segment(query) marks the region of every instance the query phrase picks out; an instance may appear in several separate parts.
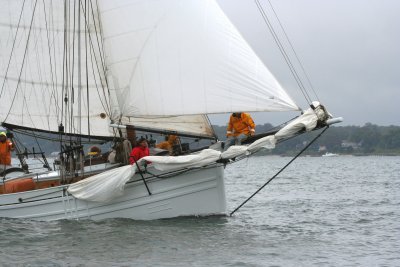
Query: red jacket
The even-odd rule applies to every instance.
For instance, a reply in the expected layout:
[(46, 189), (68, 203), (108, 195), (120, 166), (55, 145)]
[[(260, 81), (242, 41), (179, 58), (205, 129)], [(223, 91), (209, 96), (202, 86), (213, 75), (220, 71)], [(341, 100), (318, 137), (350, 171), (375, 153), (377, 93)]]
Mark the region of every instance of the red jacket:
[(130, 156), (129, 160), (131, 165), (133, 164), (141, 158), (146, 157), (144, 156), (149, 156), (149, 149), (148, 147), (144, 147), (138, 146), (134, 148), (133, 148), (130, 154)]

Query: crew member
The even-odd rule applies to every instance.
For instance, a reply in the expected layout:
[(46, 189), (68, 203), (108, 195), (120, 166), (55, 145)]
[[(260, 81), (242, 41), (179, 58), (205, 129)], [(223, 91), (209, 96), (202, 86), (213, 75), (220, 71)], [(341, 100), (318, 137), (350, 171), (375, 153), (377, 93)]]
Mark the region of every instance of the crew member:
[(7, 140), (7, 136), (5, 132), (0, 132), (0, 167), (6, 165), (11, 165), (11, 153), (14, 149), (14, 146), (12, 142), (8, 139)]
[(243, 113), (239, 112), (240, 113), (233, 113), (231, 114), (227, 128), (227, 139), (225, 147), (226, 148), (234, 144), (239, 144), (240, 146), (240, 139), (238, 138), (252, 136), (255, 134), (255, 124), (251, 116), (247, 113)]
[(177, 144), (178, 142), (178, 136), (174, 135), (168, 135), (166, 139), (167, 140), (156, 145), (156, 148), (165, 149), (163, 150), (168, 150), (170, 155), (172, 155), (173, 151), (173, 146)]
[(136, 162), (141, 158), (146, 157), (144, 156), (149, 156), (149, 150), (147, 140), (144, 138), (142, 137), (138, 140), (137, 145), (137, 146), (133, 148), (130, 154), (130, 159), (129, 157), (130, 164), (134, 164)]

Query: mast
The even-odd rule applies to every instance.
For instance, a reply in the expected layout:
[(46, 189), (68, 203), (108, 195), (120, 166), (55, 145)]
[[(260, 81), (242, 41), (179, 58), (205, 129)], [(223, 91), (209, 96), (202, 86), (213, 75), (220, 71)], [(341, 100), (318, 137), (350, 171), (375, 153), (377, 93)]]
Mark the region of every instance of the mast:
[(81, 108), (82, 102), (81, 96), (82, 98), (82, 82), (81, 73), (82, 69), (81, 54), (81, 11), (80, 13), (81, 7), (81, 0), (78, 0), (78, 28), (77, 32), (78, 38), (78, 133), (81, 134), (82, 124), (82, 112)]

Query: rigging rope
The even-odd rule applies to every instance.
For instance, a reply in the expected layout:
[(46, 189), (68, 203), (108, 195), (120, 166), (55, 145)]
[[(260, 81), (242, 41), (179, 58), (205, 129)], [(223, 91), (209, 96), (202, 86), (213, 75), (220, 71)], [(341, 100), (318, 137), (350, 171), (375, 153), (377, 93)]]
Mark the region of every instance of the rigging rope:
[(307, 102), (307, 103), (311, 104), (312, 101), (295, 68), (293, 64), (290, 59), (289, 55), (286, 53), (285, 49), (276, 32), (273, 27), (271, 22), (265, 12), (259, 0), (255, 0), (257, 6), (263, 18), (263, 19), (272, 35), (279, 49), (295, 80), (298, 85), (300, 90), (304, 97)]
[[(85, 34), (85, 66), (86, 80), (86, 84), (87, 104), (87, 125), (89, 140), (89, 142), (91, 138), (90, 129), (90, 123), (89, 119), (90, 117), (89, 108), (90, 104), (89, 99), (89, 77), (88, 58), (88, 42), (87, 38), (88, 34)], [(88, 17), (87, 12), (88, 8), (88, 4), (87, 0), (85, 0), (84, 14), (85, 22), (85, 31), (87, 30), (89, 33), (89, 29), (86, 28), (86, 18)]]
[[(103, 74), (106, 78), (106, 73), (105, 64), (103, 58), (104, 56), (100, 48), (100, 44), (102, 44), (101, 37), (99, 41), (97, 26), (96, 28), (96, 21), (94, 15), (93, 7), (90, 0), (89, 0), (88, 7), (90, 2), (94, 29), (95, 29), (95, 41), (97, 41), (98, 52), (100, 59), (100, 65), (96, 56), (96, 51), (94, 43), (92, 39), (92, 35), (90, 30), (89, 23), (90, 16), (85, 17), (85, 23), (88, 35), (90, 47), (91, 47), (90, 52), (90, 58), (92, 66), (92, 73), (94, 78), (95, 86), (96, 87), (98, 96), (102, 106), (109, 116), (111, 115), (111, 108), (109, 100), (105, 92), (108, 88), (107, 79), (104, 79), (106, 83), (106, 89), (104, 86), (102, 81), (101, 74)], [(95, 70), (94, 66), (96, 66), (99, 76), (100, 84), (102, 88), (102, 95), (101, 93), (95, 77), (96, 77)], [(104, 98), (103, 101), (101, 94)], [(101, 68), (98, 66), (101, 65)], [(109, 90), (108, 93), (109, 96)]]
[(6, 116), (3, 121), (6, 121), (11, 112), (18, 90), (20, 83), (20, 81), (24, 67), (24, 63), (26, 58), (29, 42), (31, 34), (31, 31), (34, 19), (36, 9), (37, 1), (37, 0), (35, 2), (31, 20), (30, 25), (30, 30), (29, 30), (26, 44), (24, 53), (21, 67), (20, 72), (18, 78), (18, 80), (13, 98), (11, 102), (9, 110)]
[[(100, 49), (100, 45), (98, 47), (101, 63), (103, 70), (104, 75), (106, 72), (105, 60), (104, 44), (104, 43), (99, 40), (99, 36), (101, 33), (101, 26), (100, 24), (99, 31), (97, 30), (96, 21), (94, 15), (95, 14), (94, 11), (93, 7), (92, 0), (89, 0), (89, 1), (90, 7), (92, 12), (91, 12), (93, 19), (95, 31), (96, 38), (97, 40), (97, 44), (101, 44), (102, 44), (102, 47)], [(98, 20), (99, 24), (101, 23), (100, 14), (98, 6), (98, 1), (96, 1), (96, 5), (97, 11)], [(100, 35), (100, 39), (101, 39), (101, 37)], [(108, 89), (108, 84), (107, 87)]]
[[(45, 3), (43, 0), (44, 17), (45, 21), (46, 33), (48, 45), (49, 60), (50, 66), (50, 72), (52, 84), (52, 91), (54, 95), (54, 93), (56, 88), (55, 87), (56, 83), (54, 79), (54, 76), (56, 76), (56, 73), (53, 73), (53, 65), (51, 53), (51, 46), (49, 32), (49, 28), (46, 13), (46, 8)], [(58, 103), (59, 102), (55, 101), (56, 107), (57, 105), (56, 112), (58, 111)], [(57, 116), (58, 118), (58, 113)]]
[[(55, 32), (53, 29), (52, 34), (53, 51), (54, 63), (55, 83), (57, 86), (58, 82), (57, 67), (58, 66), (57, 62), (56, 51), (56, 43)], [(53, 93), (52, 98), (53, 98), (57, 108), (56, 113), (56, 117), (59, 118), (59, 113), (60, 107), (59, 100), (56, 87), (54, 87), (52, 93)], [(50, 5), (49, 10), (51, 26), (52, 24), (54, 29), (55, 27), (54, 16), (53, 1), (50, 1)], [(60, 42), (57, 42), (58, 46), (58, 51), (62, 50), (61, 49), (60, 46)], [(62, 98), (61, 101), (62, 103)]]
[[(74, 116), (74, 112), (75, 94), (74, 82), (75, 68), (75, 57), (76, 35), (76, 0), (74, 0), (73, 5), (73, 19), (72, 50), (72, 56), (70, 52), (70, 57), (72, 57), (72, 64), (70, 64), (71, 68), (70, 70), (71, 74), (70, 81), (71, 85), (71, 95), (69, 103), (70, 103), (70, 110), (69, 108), (70, 116), (70, 122), (69, 126), (70, 128), (69, 132), (72, 133), (75, 128), (73, 116)], [(70, 141), (72, 141), (72, 137), (70, 135)]]
[(309, 77), (298, 55), (293, 46), (291, 41), (284, 28), (283, 25), (280, 20), (270, 0), (268, 0), (268, 1), (275, 16), (285, 36), (285, 37), (289, 44), (302, 70), (306, 78), (308, 83), (314, 94), (317, 100), (319, 101), (319, 98)]
[(14, 38), (12, 47), (8, 63), (5, 74), (1, 90), (0, 94), (0, 98), (2, 96), (6, 80), (7, 80), (7, 76), (9, 69), (11, 61), (15, 46), (17, 37), (20, 24), (24, 8), (24, 7), (26, 0), (24, 0), (21, 10), (18, 22), (18, 26), (16, 30), (15, 36)]
[(282, 168), (272, 177), (257, 190), (249, 197), (236, 208), (230, 213), (230, 217), (231, 216), (245, 204), (259, 192), (274, 179), (286, 168), (297, 158), (321, 136), (329, 127), (330, 126), (326, 126), (321, 133), (320, 133), (309, 143), (292, 159)]
[[(67, 1), (64, 1), (64, 37), (63, 56), (63, 62), (62, 67), (63, 65), (62, 72), (62, 88), (61, 97), (65, 96), (63, 100), (61, 100), (62, 104), (61, 109), (60, 119), (59, 121), (60, 129), (63, 122), (64, 108), (65, 103), (64, 99), (67, 98), (65, 91), (65, 81), (68, 79), (64, 76), (66, 76), (66, 64), (67, 66), (66, 59), (66, 49), (67, 29)], [(61, 138), (60, 141), (61, 143)]]

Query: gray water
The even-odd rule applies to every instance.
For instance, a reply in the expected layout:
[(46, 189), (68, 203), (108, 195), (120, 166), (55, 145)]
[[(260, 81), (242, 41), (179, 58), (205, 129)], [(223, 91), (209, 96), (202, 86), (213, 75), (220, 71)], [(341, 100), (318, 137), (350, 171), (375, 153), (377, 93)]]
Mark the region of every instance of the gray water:
[[(231, 217), (219, 216), (198, 218), (192, 217), (150, 221), (138, 221), (123, 219), (114, 219), (97, 222), (91, 221), (72, 221), (40, 222), (10, 219), (0, 219), (0, 266), (400, 266), (400, 157), (360, 157), (341, 156), (337, 157), (301, 157)], [(243, 160), (226, 168), (226, 183), (228, 211), (233, 210), (290, 160), (290, 158), (261, 156)]]

